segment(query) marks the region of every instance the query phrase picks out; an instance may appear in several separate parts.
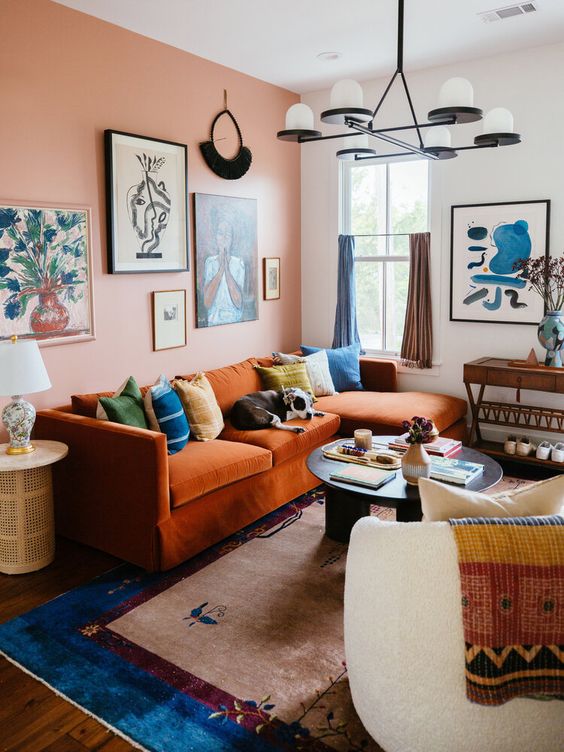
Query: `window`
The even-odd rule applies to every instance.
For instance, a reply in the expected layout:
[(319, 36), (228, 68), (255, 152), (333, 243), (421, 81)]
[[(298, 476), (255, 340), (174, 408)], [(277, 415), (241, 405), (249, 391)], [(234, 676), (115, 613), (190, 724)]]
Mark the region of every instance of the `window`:
[(362, 346), (368, 352), (390, 355), (399, 354), (403, 335), (409, 273), (409, 249), (408, 234), (428, 231), (428, 160), (392, 161), (386, 163), (367, 161), (344, 162), (342, 176), (342, 233), (355, 235), (355, 257), (357, 320)]

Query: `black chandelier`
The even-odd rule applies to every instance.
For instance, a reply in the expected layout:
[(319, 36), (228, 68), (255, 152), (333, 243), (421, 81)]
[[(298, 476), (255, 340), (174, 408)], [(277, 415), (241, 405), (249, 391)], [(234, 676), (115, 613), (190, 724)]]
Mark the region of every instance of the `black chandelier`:
[[(513, 131), (513, 116), (509, 110), (500, 107), (490, 110), (484, 117), (483, 111), (473, 105), (473, 89), (470, 82), (462, 78), (452, 78), (445, 82), (439, 92), (439, 107), (430, 111), (427, 117), (428, 122), (418, 122), (403, 67), (404, 19), (404, 0), (398, 0), (398, 24), (397, 67), (374, 111), (363, 106), (363, 93), (360, 84), (351, 79), (340, 80), (332, 87), (330, 108), (321, 113), (321, 121), (328, 124), (346, 126), (350, 131), (333, 135), (324, 135), (314, 128), (314, 114), (310, 107), (302, 103), (291, 105), (286, 114), (286, 128), (277, 133), (277, 139), (302, 143), (356, 136), (350, 147), (336, 151), (339, 159), (356, 160), (392, 157), (416, 154), (429, 159), (450, 159), (456, 157), (460, 151), (520, 144), (521, 136)], [(411, 125), (374, 129), (374, 121), (397, 77), (401, 79), (413, 121)], [(475, 137), (473, 145), (452, 147), (448, 126), (479, 121), (483, 118), (483, 133)], [(368, 146), (368, 136), (393, 145), (402, 151), (393, 153), (379, 154)], [(412, 144), (394, 135), (399, 132), (415, 130), (417, 135), (417, 144)], [(422, 129), (428, 129), (423, 138)]]

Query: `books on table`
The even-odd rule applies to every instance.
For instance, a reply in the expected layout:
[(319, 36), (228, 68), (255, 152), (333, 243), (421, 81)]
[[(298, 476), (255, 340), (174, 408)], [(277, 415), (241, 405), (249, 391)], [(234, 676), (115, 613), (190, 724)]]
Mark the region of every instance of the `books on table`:
[(463, 460), (433, 456), (431, 459), (431, 471), (430, 476), (432, 479), (464, 485), (466, 485), (483, 473), (484, 465)]
[[(423, 444), (424, 448), (429, 454), (444, 457), (448, 457), (454, 454), (460, 450), (462, 446), (462, 442), (454, 439), (440, 437), (436, 437), (433, 441)], [(406, 440), (408, 433), (395, 438), (388, 443), (388, 448), (400, 451), (405, 451), (410, 446)]]
[(396, 472), (387, 470), (383, 470), (362, 465), (350, 464), (345, 467), (337, 469), (331, 473), (330, 479), (340, 482), (363, 486), (374, 490), (391, 480), (396, 476)]

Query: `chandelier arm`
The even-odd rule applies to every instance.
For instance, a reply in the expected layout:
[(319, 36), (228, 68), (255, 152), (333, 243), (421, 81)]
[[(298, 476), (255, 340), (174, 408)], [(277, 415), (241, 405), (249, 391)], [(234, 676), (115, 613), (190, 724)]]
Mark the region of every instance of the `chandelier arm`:
[(436, 155), (425, 151), (424, 149), (400, 140), (381, 132), (371, 130), (357, 123), (351, 122), (350, 121), (346, 123), (352, 128), (360, 132), (365, 133), (379, 139), (408, 150), (411, 153), (418, 154), (428, 159), (439, 159)]
[(417, 132), (420, 148), (423, 149), (424, 145), (420, 129), (418, 125), (417, 119), (411, 97), (406, 78), (402, 70), (400, 74), (404, 87), (409, 106), (411, 113)]
[(488, 148), (499, 148), (499, 143), (485, 143), (487, 144), (482, 144), (466, 146), (462, 147), (452, 147), (457, 151), (470, 150)]
[(372, 117), (372, 122), (377, 114), (385, 99), (397, 76), (400, 72), (399, 69), (396, 69), (385, 90), (382, 96), (373, 112)]
[(397, 72), (403, 75), (403, 50), (404, 28), (404, 0), (398, 0), (398, 26), (397, 33), (398, 31), (397, 44)]
[(366, 160), (383, 159), (395, 157), (412, 156), (414, 152), (409, 151), (403, 152), (371, 155), (365, 156), (355, 155), (355, 161), (362, 161)]
[(304, 143), (316, 141), (329, 140), (334, 139), (345, 138), (358, 135), (355, 131), (349, 131), (349, 132), (337, 134), (325, 135), (309, 137), (305, 136), (298, 136), (298, 143)]

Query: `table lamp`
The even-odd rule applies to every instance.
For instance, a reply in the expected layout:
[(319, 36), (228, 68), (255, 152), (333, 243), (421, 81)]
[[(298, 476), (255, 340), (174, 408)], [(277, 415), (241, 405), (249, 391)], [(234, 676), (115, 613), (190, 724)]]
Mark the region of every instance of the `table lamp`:
[(30, 441), (30, 436), (35, 420), (36, 412), (33, 405), (23, 399), (21, 395), (50, 389), (51, 385), (36, 340), (20, 340), (14, 335), (11, 340), (0, 344), (0, 396), (12, 396), (12, 401), (2, 411), (2, 420), (8, 432), (10, 441), (6, 454), (25, 454), (35, 450)]

